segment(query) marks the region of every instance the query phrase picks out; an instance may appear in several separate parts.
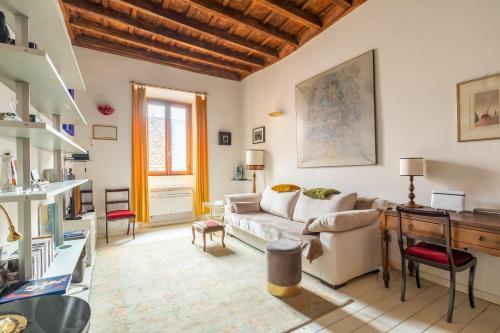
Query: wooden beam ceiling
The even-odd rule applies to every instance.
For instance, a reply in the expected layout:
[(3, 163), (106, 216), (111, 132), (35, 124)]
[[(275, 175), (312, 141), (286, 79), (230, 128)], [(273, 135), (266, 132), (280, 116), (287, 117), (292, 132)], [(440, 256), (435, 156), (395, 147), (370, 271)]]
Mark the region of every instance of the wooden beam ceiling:
[(75, 45), (165, 65), (232, 80), (239, 80), (275, 62), (291, 53), (326, 28), (361, 5), (367, 0), (221, 0), (56, 0), (61, 4), (70, 35)]
[(285, 1), (277, 0), (254, 0), (254, 1), (275, 11), (289, 18), (310, 28), (317, 29), (321, 29), (322, 25), (321, 20), (317, 17), (306, 12)]

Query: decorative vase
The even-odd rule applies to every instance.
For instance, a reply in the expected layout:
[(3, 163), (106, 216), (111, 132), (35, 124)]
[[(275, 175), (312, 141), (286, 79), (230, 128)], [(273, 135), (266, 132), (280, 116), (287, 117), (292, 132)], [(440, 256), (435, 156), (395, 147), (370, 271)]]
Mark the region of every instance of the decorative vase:
[(16, 188), (16, 173), (14, 167), (13, 160), (13, 156), (8, 153), (2, 155), (2, 163), (0, 177), (0, 191), (14, 191)]

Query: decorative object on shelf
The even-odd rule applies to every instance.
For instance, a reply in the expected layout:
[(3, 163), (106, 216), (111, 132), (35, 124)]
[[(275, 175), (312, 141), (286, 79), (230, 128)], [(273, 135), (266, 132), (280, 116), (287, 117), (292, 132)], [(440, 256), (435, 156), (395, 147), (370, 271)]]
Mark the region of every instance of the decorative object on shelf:
[(495, 74), (457, 84), (457, 116), (458, 128), (457, 139), (459, 142), (483, 140), (500, 139), (500, 74)]
[(5, 314), (0, 316), (0, 332), (5, 333), (19, 333), (23, 332), (26, 328), (28, 323), (28, 319), (24, 316), (17, 314)]
[(400, 158), (400, 176), (409, 176), (410, 181), (408, 198), (409, 198), (408, 203), (404, 206), (412, 208), (420, 208), (423, 206), (415, 204), (414, 197), (415, 199), (413, 180), (415, 176), (424, 176), (424, 159), (420, 157), (409, 157), (407, 158)]
[(17, 100), (14, 98), (12, 98), (9, 104), (11, 111), (12, 112), (8, 112), (0, 113), (0, 120), (17, 121), (22, 121), (22, 120), (18, 115), (16, 111)]
[(0, 43), (3, 43), (10, 44), (11, 39), (10, 36), (9, 30), (7, 26), (5, 18), (5, 14), (1, 11), (0, 12)]
[(16, 190), (17, 179), (17, 175), (14, 161), (13, 157), (10, 153), (6, 153), (2, 155), (2, 165), (0, 177), (0, 192), (10, 192)]
[(19, 240), (23, 237), (22, 236), (15, 228), (10, 217), (10, 216), (4, 206), (0, 204), (0, 210), (2, 210), (7, 219), (8, 223), (9, 234), (7, 238), (7, 241), (10, 242), (14, 242)]
[(101, 104), (103, 105), (98, 105), (97, 110), (102, 114), (106, 116), (108, 116), (114, 113), (114, 111), (115, 111), (113, 107), (107, 104)]
[(265, 128), (263, 125), (262, 127), (254, 128), (252, 131), (253, 144), (264, 143), (265, 141)]
[(252, 175), (253, 181), (253, 187), (252, 192), (256, 194), (256, 174), (255, 170), (260, 170), (264, 169), (264, 150), (247, 149), (246, 154), (246, 168), (249, 170), (254, 170), (253, 177)]
[(93, 139), (98, 140), (117, 140), (117, 127), (115, 126), (101, 125), (93, 125)]
[(245, 179), (244, 167), (242, 165), (238, 165), (236, 168), (236, 176), (235, 180), (241, 180)]
[(74, 136), (75, 134), (75, 126), (72, 124), (64, 124), (63, 123), (62, 128), (65, 132), (71, 136)]
[(48, 182), (52, 183), (56, 181), (56, 174), (54, 169), (44, 169), (43, 172), (44, 179), (50, 181)]
[(56, 231), (55, 232), (57, 213), (57, 205), (54, 203), (44, 205), (40, 205), (38, 208), (38, 236), (43, 236), (54, 235)]
[(284, 111), (274, 111), (276, 112), (271, 112), (267, 114), (271, 117), (279, 117), (283, 115), (284, 113)]
[(431, 207), (437, 209), (441, 209), (453, 211), (460, 213), (464, 211), (465, 203), (465, 193), (462, 191), (432, 191)]
[(297, 117), (297, 162), (299, 168), (337, 166), (372, 165), (377, 164), (376, 146), (374, 50), (368, 52), (296, 85), (295, 90), (295, 98)]
[(218, 136), (218, 144), (221, 145), (231, 145), (231, 132), (223, 132), (219, 131)]

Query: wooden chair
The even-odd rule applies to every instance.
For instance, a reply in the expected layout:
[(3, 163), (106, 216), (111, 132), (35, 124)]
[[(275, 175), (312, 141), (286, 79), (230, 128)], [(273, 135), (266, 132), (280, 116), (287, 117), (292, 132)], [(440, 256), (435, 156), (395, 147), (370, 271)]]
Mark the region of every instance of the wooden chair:
[[(106, 221), (106, 241), (108, 244), (108, 221), (112, 221), (128, 219), (128, 223), (127, 236), (130, 232), (130, 225), (132, 221), (133, 227), (132, 229), (133, 233), (133, 239), (135, 239), (135, 222), (136, 214), (130, 210), (130, 192), (129, 188), (117, 188), (115, 189), (105, 189), (105, 199)], [(127, 192), (127, 199), (113, 200), (108, 200), (108, 193), (124, 193)], [(112, 210), (108, 210), (108, 206), (113, 205), (120, 205), (127, 204), (127, 209)]]
[[(470, 307), (475, 308), (473, 292), (474, 280), (477, 259), (469, 253), (451, 248), (451, 222), (449, 212), (442, 210), (434, 210), (416, 209), (399, 206), (397, 207), (398, 233), (398, 240), (401, 256), (401, 301), (405, 302), (406, 278), (406, 261), (415, 263), (415, 274), (417, 286), (420, 289), (420, 283), (419, 264), (423, 264), (449, 271), (450, 273), (450, 289), (447, 321), (451, 323), (453, 314), (455, 296), (456, 276), (456, 272), (460, 272), (470, 268), (469, 275), (469, 283), (468, 290)], [(408, 224), (407, 231), (403, 235), (410, 239), (417, 239), (424, 240), (412, 246), (404, 247), (403, 240), (402, 214), (410, 214), (414, 216), (421, 216), (434, 217), (436, 222), (444, 226), (444, 239), (418, 236), (412, 233), (413, 227), (412, 223)]]

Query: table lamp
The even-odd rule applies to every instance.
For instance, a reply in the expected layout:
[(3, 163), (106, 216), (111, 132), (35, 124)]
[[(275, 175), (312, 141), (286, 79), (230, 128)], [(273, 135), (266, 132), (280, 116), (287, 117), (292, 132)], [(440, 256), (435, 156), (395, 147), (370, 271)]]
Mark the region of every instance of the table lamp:
[(246, 169), (249, 170), (254, 170), (253, 177), (253, 193), (256, 193), (256, 175), (255, 170), (260, 170), (264, 169), (264, 152), (265, 151), (261, 150), (248, 149), (247, 151), (246, 149)]
[(409, 176), (410, 180), (409, 191), (408, 197), (410, 201), (404, 206), (412, 208), (420, 208), (424, 206), (418, 205), (414, 202), (415, 195), (414, 192), (413, 178), (416, 176), (424, 176), (424, 159), (420, 157), (409, 157), (407, 158), (400, 158), (400, 176)]

